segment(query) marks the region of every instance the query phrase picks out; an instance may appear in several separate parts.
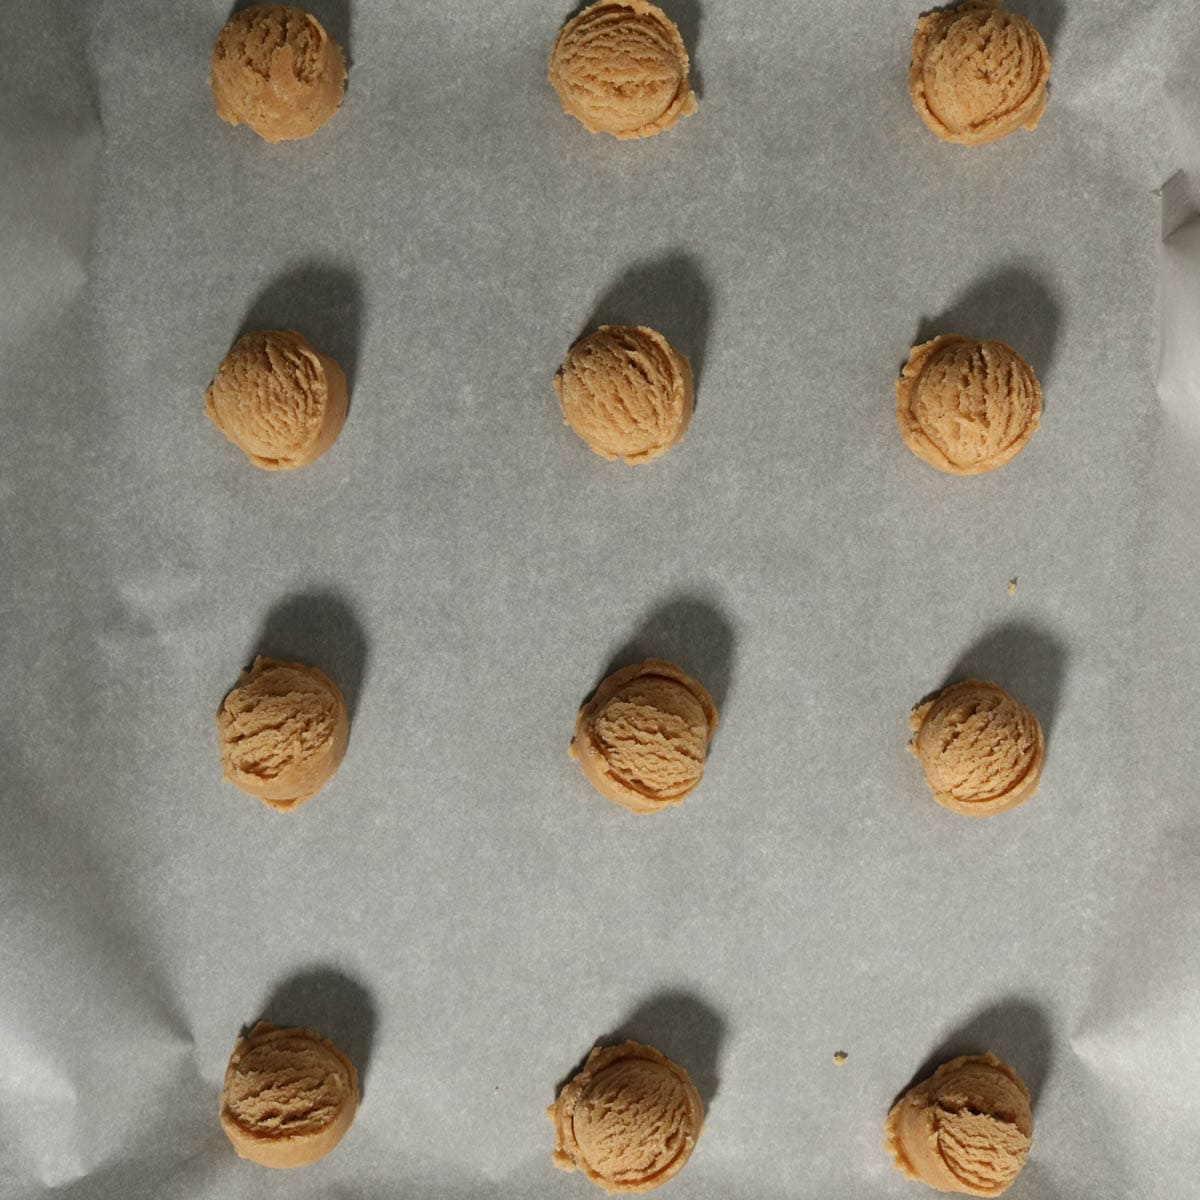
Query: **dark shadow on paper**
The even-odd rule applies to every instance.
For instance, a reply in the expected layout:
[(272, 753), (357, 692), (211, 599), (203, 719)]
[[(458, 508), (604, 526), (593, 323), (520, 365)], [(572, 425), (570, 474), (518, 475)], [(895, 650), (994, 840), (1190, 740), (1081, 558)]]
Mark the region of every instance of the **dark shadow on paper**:
[(634, 635), (611, 657), (602, 679), (620, 668), (651, 658), (663, 658), (674, 663), (696, 679), (708, 690), (720, 714), (729, 691), (734, 669), (736, 634), (731, 618), (711, 599), (702, 595), (681, 594), (658, 605), (643, 619)]
[(699, 408), (699, 396), (713, 303), (712, 290), (698, 259), (687, 252), (676, 250), (661, 258), (637, 263), (610, 286), (597, 301), (581, 337), (600, 325), (645, 325), (656, 330), (690, 360), (697, 394), (695, 408)]
[[(718, 1090), (720, 1054), (726, 1030), (726, 1021), (712, 1006), (695, 994), (682, 989), (668, 989), (653, 995), (638, 1005), (621, 1023), (618, 1028), (598, 1039), (595, 1046), (614, 1046), (630, 1040), (655, 1048), (687, 1071), (707, 1111)], [(559, 1081), (555, 1090), (556, 1096), (582, 1069), (591, 1050)]]
[(275, 605), (265, 618), (253, 653), (280, 660), (301, 662), (324, 671), (342, 690), (352, 727), (357, 710), (369, 654), (366, 634), (350, 602), (340, 593), (327, 589), (317, 589), (296, 594)]
[(351, 268), (318, 260), (307, 260), (291, 266), (263, 289), (250, 307), (243, 322), (242, 331), (277, 329), (290, 329), (300, 333), (320, 352), (336, 360), (345, 374), (352, 405), (361, 339), (362, 319), (362, 286), (358, 272)]
[(1004, 623), (987, 632), (960, 656), (943, 686), (969, 678), (977, 678), (998, 684), (1033, 711), (1040, 721), (1047, 743), (1049, 744), (1061, 697), (1068, 657), (1066, 646), (1057, 636), (1028, 622), (1015, 621)]
[[(1028, 19), (1041, 35), (1051, 55), (1055, 53), (1057, 38), (1065, 13), (1064, 0), (1013, 0), (1010, 10)], [(1049, 86), (1053, 87), (1053, 66)]]
[(1035, 1111), (1053, 1062), (1054, 1046), (1049, 1021), (1043, 1008), (1028, 998), (1010, 997), (980, 1010), (932, 1051), (908, 1083), (895, 1097), (893, 1105), (912, 1087), (926, 1079), (943, 1063), (960, 1056), (992, 1052), (1004, 1063), (1014, 1068), (1029, 1090)]
[[(348, 70), (352, 62), (352, 0), (311, 0), (300, 6), (317, 18), (326, 31), (341, 48), (345, 57)], [(264, 0), (238, 0), (231, 7), (229, 15), (246, 8), (261, 4)], [(347, 92), (350, 84), (349, 78), (347, 84)]]
[(1011, 266), (997, 271), (969, 288), (942, 314), (921, 319), (914, 344), (918, 345), (942, 334), (956, 334), (981, 340), (997, 340), (1007, 343), (1028, 361), (1044, 387), (1053, 363), (1062, 315), (1061, 304), (1044, 278), (1022, 266)]
[(362, 983), (331, 967), (319, 966), (305, 969), (288, 978), (274, 989), (259, 1018), (279, 1027), (299, 1026), (310, 1029), (334, 1043), (355, 1066), (359, 1077), (360, 1095), (366, 1095), (366, 1082), (377, 1023), (377, 1009), (369, 991)]

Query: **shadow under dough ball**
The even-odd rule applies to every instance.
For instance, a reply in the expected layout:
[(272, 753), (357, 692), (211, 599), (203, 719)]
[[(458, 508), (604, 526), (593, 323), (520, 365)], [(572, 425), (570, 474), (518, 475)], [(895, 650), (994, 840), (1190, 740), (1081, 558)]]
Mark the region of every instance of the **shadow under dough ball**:
[(689, 83), (689, 57), (677, 27), (663, 11), (645, 0), (599, 0), (569, 21), (559, 32), (550, 56), (549, 77), (565, 112), (579, 120), (590, 133), (607, 133), (621, 140), (645, 137), (667, 130), (696, 110), (696, 100)]
[(322, 456), (335, 442), (345, 422), (348, 406), (346, 378), (337, 362), (313, 348), (304, 337), (293, 331), (259, 331), (243, 334), (226, 355), (205, 395), (205, 413), (230, 442), (243, 451), (252, 464), (266, 470), (287, 470), (309, 465)]
[(709, 743), (719, 718), (708, 691), (674, 664), (664, 660), (652, 659), (617, 671), (606, 678), (579, 711), (569, 753), (579, 763), (585, 777), (602, 796), (637, 814), (649, 814), (681, 803), (701, 782)]
[(1033, 131), (1045, 110), (1051, 59), (1042, 37), (1025, 17), (1002, 10), (994, 0), (966, 0), (955, 8), (930, 12), (919, 19), (913, 42), (908, 84), (914, 107), (926, 126), (943, 141), (965, 145), (980, 145), (998, 140), (1021, 128)]
[(331, 1152), (354, 1122), (359, 1100), (358, 1076), (355, 1067), (333, 1043), (304, 1028), (277, 1028), (263, 1021), (237, 1041), (227, 1069), (220, 1099), (220, 1125), (240, 1157), (270, 1168), (285, 1169), (309, 1165)]
[(343, 52), (315, 17), (299, 8), (276, 5), (256, 5), (235, 12), (217, 36), (211, 60), (210, 83), (218, 117), (232, 125), (244, 124), (269, 143), (306, 138), (327, 122), (341, 106), (345, 91), (346, 69)]
[(556, 1142), (552, 1163), (563, 1170), (578, 1170), (607, 1193), (633, 1193), (651, 1191), (675, 1176), (688, 1161), (703, 1126), (703, 1103), (687, 1072), (653, 1048), (630, 1041), (618, 1046), (593, 1049), (581, 1071), (564, 1087), (547, 1114), (555, 1126)]
[(956, 1058), (940, 1066), (933, 1075), (911, 1088), (890, 1111), (885, 1124), (885, 1148), (907, 1179), (923, 1183), (937, 1191), (992, 1198), (1006, 1191), (1023, 1168), (1032, 1142), (1033, 1122), (1029, 1092), (1014, 1070), (989, 1054)]
[(683, 437), (690, 423), (694, 404), (694, 384), (690, 360), (672, 348), (662, 335), (647, 327), (601, 326), (572, 346), (553, 381), (566, 424), (598, 455), (610, 461), (620, 458), (629, 465), (638, 465), (662, 456)]
[(1036, 794), (1042, 771), (1045, 751), (1043, 731), (1035, 714), (997, 685), (972, 679), (946, 687), (938, 696), (914, 709), (909, 719), (914, 735), (908, 745), (923, 767), (927, 783), (938, 805), (969, 816), (986, 816), (1016, 808)]
[(321, 670), (298, 663), (277, 661), (259, 656), (224, 699), (216, 717), (223, 777), (244, 793), (277, 810), (289, 811), (317, 794), (335, 773), (345, 754), (349, 733), (349, 718), (342, 693), (335, 683)]
[(1039, 426), (1042, 407), (1042, 388), (1030, 365), (1013, 349), (1000, 341), (978, 341), (958, 335), (942, 335), (914, 348), (895, 386), (897, 423), (904, 441), (913, 454), (942, 472), (961, 476), (987, 473), (1007, 463), (1023, 449)]

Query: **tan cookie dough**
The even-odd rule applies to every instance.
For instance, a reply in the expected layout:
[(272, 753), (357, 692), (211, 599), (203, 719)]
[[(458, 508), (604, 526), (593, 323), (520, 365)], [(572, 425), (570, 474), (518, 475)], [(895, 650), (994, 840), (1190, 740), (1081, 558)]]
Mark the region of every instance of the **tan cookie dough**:
[(549, 76), (566, 113), (578, 119), (591, 133), (604, 132), (622, 140), (649, 136), (671, 128), (680, 118), (696, 111), (696, 101), (688, 82), (689, 56), (676, 26), (662, 10), (645, 0), (599, 0), (569, 21), (560, 31), (550, 55)]
[(565, 1170), (578, 1170), (607, 1193), (631, 1193), (651, 1191), (675, 1176), (689, 1159), (703, 1126), (703, 1104), (686, 1071), (652, 1048), (631, 1041), (618, 1046), (593, 1049), (581, 1071), (563, 1089), (547, 1113), (556, 1129), (553, 1165)]
[(950, 810), (972, 816), (986, 816), (1015, 808), (1035, 795), (1041, 776), (1045, 752), (1043, 731), (1035, 714), (995, 684), (973, 679), (949, 686), (936, 697), (914, 709), (909, 720), (914, 734), (908, 745), (924, 769), (926, 780), (936, 802)]
[(602, 796), (638, 814), (653, 813), (679, 803), (697, 787), (702, 778), (708, 746), (719, 717), (708, 691), (674, 664), (657, 658), (618, 670), (606, 678), (579, 711), (568, 754), (580, 764), (584, 775)]
[(340, 765), (348, 743), (349, 721), (345, 702), (337, 685), (319, 669), (301, 664), (258, 657), (249, 672), (243, 672), (236, 687), (225, 697), (216, 718), (223, 777), (243, 792), (280, 811), (291, 810), (321, 791)]
[(959, 1057), (940, 1066), (931, 1077), (913, 1087), (890, 1111), (885, 1126), (885, 1147), (907, 1179), (921, 1182), (938, 1191), (984, 1197), (1000, 1196), (1013, 1182), (1025, 1164), (1032, 1138), (1033, 1124), (1029, 1092), (1014, 1070), (989, 1053), (979, 1056)]
[(553, 382), (566, 423), (597, 454), (610, 461), (620, 458), (632, 466), (660, 457), (684, 436), (692, 416), (694, 399), (693, 376), (689, 359), (671, 347), (662, 335), (647, 327), (601, 326), (572, 346)]
[(978, 341), (957, 335), (942, 335), (914, 348), (895, 386), (897, 423), (904, 441), (914, 455), (942, 472), (961, 476), (987, 473), (1007, 463), (1023, 449), (1039, 426), (1042, 404), (1041, 385), (1029, 364), (1014, 349), (999, 341)]
[(246, 1036), (237, 1041), (227, 1069), (220, 1101), (220, 1124), (239, 1156), (272, 1169), (307, 1166), (328, 1154), (341, 1140), (355, 1118), (359, 1100), (358, 1078), (355, 1067), (333, 1043), (304, 1028), (277, 1028), (262, 1021)]
[(276, 5), (257, 5), (235, 12), (220, 32), (214, 46), (210, 70), (210, 83), (218, 117), (232, 125), (245, 124), (267, 142), (274, 143), (308, 137), (333, 116), (343, 100), (347, 70), (342, 52), (314, 16), (298, 8)]
[(908, 84), (913, 104), (924, 123), (943, 141), (966, 145), (978, 145), (996, 141), (1021, 128), (1033, 131), (1045, 110), (1051, 62), (1044, 40), (1027, 19), (999, 8), (995, 0), (965, 0), (955, 8), (927, 13), (919, 19), (913, 42)]
[(336, 361), (318, 352), (295, 331), (257, 331), (242, 335), (225, 357), (205, 395), (205, 412), (226, 438), (245, 453), (253, 465), (269, 470), (292, 469), (312, 464), (332, 446), (344, 425), (348, 406), (347, 382)]

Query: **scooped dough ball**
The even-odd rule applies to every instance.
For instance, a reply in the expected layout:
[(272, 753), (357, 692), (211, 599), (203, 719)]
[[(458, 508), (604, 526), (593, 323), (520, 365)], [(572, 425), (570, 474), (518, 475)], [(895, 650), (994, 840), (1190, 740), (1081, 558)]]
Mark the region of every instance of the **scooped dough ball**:
[(642, 138), (667, 130), (696, 109), (696, 101), (688, 81), (689, 57), (677, 27), (663, 11), (645, 0), (600, 0), (566, 23), (557, 37), (550, 58), (549, 77), (566, 113), (578, 119), (590, 133), (603, 132), (620, 139)]
[(703, 1125), (703, 1104), (686, 1071), (653, 1048), (630, 1041), (622, 1045), (593, 1049), (581, 1071), (563, 1088), (555, 1104), (547, 1112), (557, 1131), (553, 1165), (566, 1170), (578, 1170), (607, 1193), (637, 1193), (652, 1190), (675, 1176), (688, 1161)]
[(608, 676), (578, 712), (569, 754), (578, 761), (585, 777), (604, 797), (636, 813), (649, 814), (680, 803), (700, 784), (712, 735), (718, 723), (718, 713), (707, 690), (678, 667), (664, 660), (653, 659), (621, 669)]
[(1035, 129), (1045, 108), (1051, 60), (1043, 39), (1026, 18), (1002, 10), (994, 0), (966, 0), (953, 9), (930, 12), (919, 19), (913, 42), (908, 84), (914, 107), (924, 122), (942, 141), (975, 146), (998, 140), (1020, 128)]
[(619, 458), (634, 466), (661, 456), (682, 438), (691, 421), (694, 399), (693, 373), (688, 358), (672, 348), (662, 335), (646, 327), (602, 326), (572, 346), (553, 382), (566, 422), (595, 453), (610, 461)]
[(238, 1039), (227, 1068), (220, 1103), (221, 1126), (240, 1157), (270, 1168), (292, 1168), (308, 1165), (327, 1155), (340, 1141), (355, 1119), (359, 1098), (357, 1069), (335, 1045), (306, 1028), (278, 1028), (262, 1021), (247, 1036)]
[(940, 471), (957, 475), (973, 475), (989, 472), (1007, 463), (1023, 449), (1039, 426), (1042, 404), (1042, 389), (1031, 367), (1014, 349), (999, 341), (978, 341), (957, 335), (943, 335), (914, 348), (896, 384), (896, 414), (901, 435), (912, 453)]
[(299, 663), (279, 661), (259, 656), (224, 699), (216, 717), (220, 755), (224, 778), (243, 792), (278, 810), (291, 810), (318, 793), (336, 772), (345, 754), (349, 733), (349, 719), (341, 690), (322, 670)]
[(210, 83), (218, 117), (233, 125), (244, 124), (269, 143), (306, 138), (328, 121), (342, 104), (347, 71), (342, 51), (314, 16), (298, 8), (276, 5), (257, 5), (235, 12), (220, 32), (214, 46), (210, 71)]
[(938, 1191), (982, 1197), (997, 1197), (1009, 1188), (1025, 1164), (1032, 1143), (1033, 1121), (1029, 1092), (1014, 1070), (989, 1054), (956, 1058), (940, 1066), (932, 1076), (912, 1087), (890, 1111), (885, 1126), (885, 1147), (904, 1176)]
[(219, 430), (257, 466), (269, 470), (293, 469), (313, 463), (333, 445), (343, 427), (349, 403), (345, 376), (337, 362), (313, 348), (304, 337), (293, 331), (258, 331), (242, 335), (224, 358), (205, 396), (205, 412)]
[(914, 734), (908, 745), (924, 769), (926, 780), (935, 800), (948, 809), (971, 816), (987, 816), (1017, 807), (1036, 793), (1042, 771), (1045, 751), (1043, 731), (1035, 713), (995, 684), (972, 679), (946, 687), (938, 696), (914, 709), (909, 720)]

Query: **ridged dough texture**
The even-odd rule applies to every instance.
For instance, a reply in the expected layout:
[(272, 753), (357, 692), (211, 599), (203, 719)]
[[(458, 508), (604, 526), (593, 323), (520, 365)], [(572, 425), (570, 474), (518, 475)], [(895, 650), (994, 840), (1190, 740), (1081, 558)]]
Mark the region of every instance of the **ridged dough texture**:
[(1032, 1142), (1033, 1122), (1029, 1092), (1014, 1070), (990, 1054), (959, 1057), (940, 1066), (931, 1077), (911, 1088), (890, 1112), (885, 1125), (885, 1147), (906, 1178), (926, 1184), (937, 1191), (984, 1197), (999, 1196), (1012, 1184), (1025, 1164)]
[(896, 416), (904, 442), (915, 455), (938, 470), (955, 475), (983, 474), (1006, 464), (1023, 449), (1039, 426), (1042, 407), (1042, 388), (1030, 365), (1013, 349), (1000, 341), (978, 341), (955, 334), (942, 335), (914, 348), (896, 384)]
[(607, 677), (578, 712), (570, 753), (579, 762), (585, 776), (602, 795), (635, 813), (648, 814), (682, 802), (701, 782), (710, 739), (719, 719), (708, 691), (678, 667), (664, 660), (653, 659), (620, 670)]
[(1020, 128), (1035, 129), (1045, 109), (1051, 60), (1041, 35), (1024, 17), (1004, 11), (992, 0), (967, 0), (953, 9), (928, 13), (919, 19), (913, 42), (908, 85), (915, 109), (927, 126), (943, 141), (966, 145), (978, 145), (998, 140)]
[(349, 740), (349, 718), (339, 687), (322, 671), (305, 665), (259, 657), (224, 699), (216, 717), (223, 776), (242, 791), (281, 811), (294, 808), (320, 791), (339, 767)]
[(696, 102), (689, 83), (689, 57), (677, 27), (661, 9), (643, 0), (600, 0), (566, 23), (557, 37), (550, 57), (549, 76), (566, 113), (578, 119), (591, 133), (604, 132), (622, 140), (650, 136), (673, 127), (681, 117), (695, 112)]
[(215, 39), (209, 78), (218, 117), (233, 125), (244, 124), (269, 143), (308, 137), (332, 117), (343, 101), (346, 76), (345, 60), (341, 50), (314, 16), (298, 8), (275, 5), (258, 5), (234, 13)]
[(352, 1124), (359, 1100), (357, 1070), (336, 1046), (310, 1030), (300, 1028), (278, 1028), (261, 1021), (248, 1036), (238, 1040), (227, 1068), (220, 1103), (221, 1124), (239, 1156), (275, 1169), (308, 1165), (330, 1152)]
[(915, 733), (908, 746), (921, 764), (934, 799), (943, 806), (965, 815), (986, 816), (1016, 808), (1036, 794), (1044, 762), (1044, 735), (1039, 721), (1033, 712), (995, 684), (972, 679), (946, 687), (938, 696), (914, 709), (909, 722)]
[(565, 1086), (548, 1113), (555, 1126), (557, 1140), (552, 1162), (563, 1170), (580, 1170), (589, 1180), (609, 1193), (632, 1193), (652, 1190), (676, 1175), (690, 1157), (703, 1123), (703, 1104), (686, 1071), (652, 1048), (631, 1041), (619, 1046), (593, 1049), (581, 1071)]
[(609, 461), (619, 458), (634, 466), (660, 457), (683, 437), (691, 421), (694, 399), (693, 377), (690, 363), (684, 355), (673, 349), (662, 335), (647, 327), (601, 326), (572, 346), (553, 382), (565, 421), (594, 452)]
[(294, 469), (313, 463), (331, 447), (343, 427), (348, 407), (347, 385), (338, 363), (314, 349), (303, 336), (293, 331), (255, 331), (242, 335), (226, 355), (205, 395), (205, 412), (226, 438), (245, 453), (253, 465), (270, 470)]

